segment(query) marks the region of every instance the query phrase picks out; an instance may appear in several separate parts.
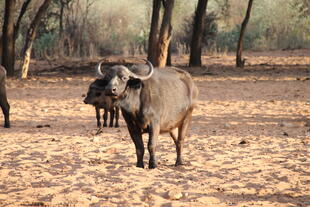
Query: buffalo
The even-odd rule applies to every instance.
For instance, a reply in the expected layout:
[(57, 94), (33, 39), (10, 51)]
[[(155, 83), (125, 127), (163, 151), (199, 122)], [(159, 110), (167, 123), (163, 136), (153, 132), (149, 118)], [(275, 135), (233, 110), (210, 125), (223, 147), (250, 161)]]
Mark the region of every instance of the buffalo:
[(103, 117), (104, 123), (103, 122), (103, 127), (107, 127), (108, 112), (110, 115), (110, 120), (109, 127), (113, 127), (114, 117), (115, 119), (115, 127), (119, 127), (119, 108), (117, 105), (116, 101), (111, 98), (113, 97), (107, 96), (105, 95), (103, 91), (99, 90), (93, 86), (99, 84), (100, 80), (95, 80), (94, 82), (90, 84), (87, 95), (84, 100), (84, 104), (89, 104), (94, 106), (96, 111), (97, 127), (101, 129), (100, 115), (101, 117), (100, 110), (100, 109), (104, 109)]
[(6, 90), (6, 71), (4, 67), (0, 66), (0, 104), (2, 111), (4, 115), (4, 127), (6, 128), (10, 128), (10, 121), (9, 116), (10, 106), (7, 99)]
[(97, 74), (101, 79), (93, 85), (98, 89), (104, 91), (106, 95), (118, 101), (130, 135), (135, 145), (136, 150), (137, 162), (136, 166), (144, 169), (143, 155), (144, 157), (144, 146), (142, 136), (143, 133), (148, 133), (149, 137), (148, 141), (149, 161), (149, 169), (157, 168), (157, 162), (155, 154), (156, 150), (158, 135), (161, 133), (169, 133), (175, 143), (177, 156), (175, 166), (183, 165), (182, 153), (184, 142), (191, 120), (193, 110), (195, 107), (198, 96), (198, 89), (189, 73), (180, 69), (172, 67), (160, 68), (154, 68), (149, 61), (145, 60), (147, 67), (137, 67), (129, 68), (123, 65), (117, 65), (101, 70), (102, 62), (99, 62), (96, 67)]

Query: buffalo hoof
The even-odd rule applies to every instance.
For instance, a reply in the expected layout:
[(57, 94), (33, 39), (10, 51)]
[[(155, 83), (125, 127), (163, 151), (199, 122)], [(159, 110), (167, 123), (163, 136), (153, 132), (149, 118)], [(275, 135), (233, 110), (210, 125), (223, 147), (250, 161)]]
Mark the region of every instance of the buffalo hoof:
[(119, 124), (115, 124), (115, 128), (119, 128), (121, 126)]
[(107, 127), (107, 124), (105, 123), (104, 122), (103, 127)]
[(10, 124), (5, 124), (4, 127), (6, 128), (10, 128)]
[(149, 169), (155, 169), (157, 166), (157, 164), (155, 163), (150, 162), (149, 165)]
[(143, 168), (144, 168), (144, 164), (142, 163), (137, 163), (136, 167)]

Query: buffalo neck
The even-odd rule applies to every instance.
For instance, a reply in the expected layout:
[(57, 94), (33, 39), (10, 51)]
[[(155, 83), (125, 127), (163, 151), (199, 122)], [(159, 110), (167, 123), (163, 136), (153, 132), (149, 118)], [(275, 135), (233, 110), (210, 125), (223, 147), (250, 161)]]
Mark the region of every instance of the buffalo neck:
[(138, 113), (140, 106), (140, 99), (141, 89), (127, 88), (127, 89), (120, 98), (119, 101), (120, 106), (122, 110), (126, 111), (128, 113), (134, 113), (134, 114)]

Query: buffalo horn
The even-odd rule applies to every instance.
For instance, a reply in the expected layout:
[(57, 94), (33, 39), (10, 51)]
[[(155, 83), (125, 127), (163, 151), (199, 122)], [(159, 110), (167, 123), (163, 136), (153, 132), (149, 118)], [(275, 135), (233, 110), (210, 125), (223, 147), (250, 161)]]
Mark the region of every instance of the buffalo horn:
[(102, 61), (98, 63), (96, 67), (96, 71), (97, 75), (101, 77), (102, 79), (105, 75), (101, 72), (101, 64), (104, 62)]
[[(148, 74), (144, 76), (145, 75), (138, 75), (130, 71), (129, 73), (131, 73), (134, 78), (137, 78), (143, 81), (144, 80), (145, 80), (149, 79), (152, 75), (154, 71), (154, 67), (153, 67), (152, 63), (145, 59), (143, 59), (149, 67), (149, 71)], [(105, 75), (102, 73), (101, 68), (101, 64), (104, 62), (102, 61), (98, 63), (96, 67), (96, 71), (97, 75), (101, 77), (102, 78), (104, 78)], [(129, 71), (127, 68), (127, 67), (125, 68)]]
[(145, 80), (149, 79), (152, 75), (154, 71), (154, 68), (151, 62), (145, 59), (143, 59), (149, 67), (149, 71), (147, 75), (143, 76), (145, 75), (139, 75), (132, 73), (135, 79), (136, 78), (137, 78), (143, 81), (144, 80)]

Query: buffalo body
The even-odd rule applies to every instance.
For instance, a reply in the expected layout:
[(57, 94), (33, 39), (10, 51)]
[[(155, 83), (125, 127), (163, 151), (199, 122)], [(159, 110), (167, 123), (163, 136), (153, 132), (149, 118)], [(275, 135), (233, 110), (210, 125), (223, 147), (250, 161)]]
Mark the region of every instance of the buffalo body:
[(6, 71), (4, 67), (0, 66), (0, 104), (4, 117), (4, 127), (9, 128), (10, 126), (10, 121), (9, 116), (10, 106), (7, 99), (6, 90)]
[(137, 167), (144, 167), (143, 159), (144, 153), (144, 146), (142, 138), (142, 133), (148, 133), (149, 137), (148, 142), (148, 150), (150, 155), (149, 164), (149, 168), (154, 168), (158, 165), (155, 156), (158, 134), (169, 132), (174, 141), (176, 146), (177, 157), (175, 165), (177, 166), (183, 164), (182, 156), (182, 152), (184, 141), (191, 119), (192, 114), (198, 95), (198, 90), (193, 81), (189, 73), (177, 68), (161, 68), (163, 69), (154, 68), (148, 60), (147, 63), (150, 69), (147, 75), (140, 75), (145, 73), (145, 67), (137, 67), (130, 69), (122, 65), (117, 65), (107, 69), (102, 72), (100, 68), (101, 63), (98, 64), (97, 71), (102, 79), (94, 87), (105, 91), (105, 94), (110, 96), (119, 102), (123, 116), (126, 122), (131, 137), (136, 147), (137, 163)]
[(84, 100), (84, 104), (89, 104), (94, 106), (96, 111), (97, 126), (101, 129), (101, 123), (100, 119), (101, 115), (100, 113), (100, 109), (104, 110), (103, 116), (104, 124), (103, 122), (103, 127), (107, 127), (108, 126), (107, 122), (108, 118), (108, 114), (110, 114), (110, 120), (109, 127), (113, 127), (114, 119), (115, 117), (115, 127), (119, 127), (119, 108), (114, 100), (113, 101), (111, 96), (106, 96), (104, 92), (101, 90), (96, 89), (98, 88), (92, 87), (100, 80), (97, 80), (90, 84), (87, 95)]

